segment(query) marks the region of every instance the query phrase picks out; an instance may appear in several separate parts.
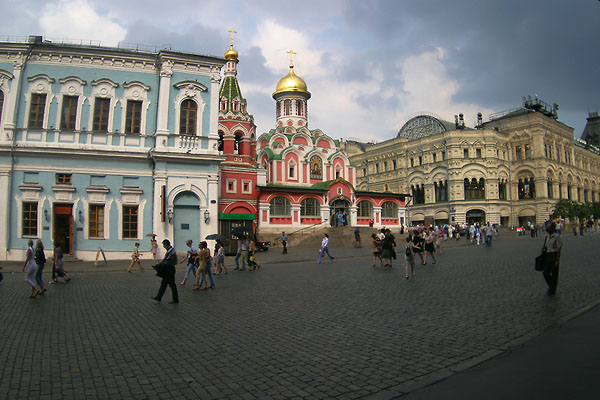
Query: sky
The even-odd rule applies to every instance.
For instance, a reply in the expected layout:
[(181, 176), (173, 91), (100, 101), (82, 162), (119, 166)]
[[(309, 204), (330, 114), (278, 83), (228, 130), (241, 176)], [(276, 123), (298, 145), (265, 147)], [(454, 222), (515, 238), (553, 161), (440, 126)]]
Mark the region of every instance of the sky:
[(395, 137), (404, 123), (415, 115), (426, 112), (452, 122), (455, 114), (464, 113), (467, 126), (474, 126), (477, 112), (482, 112), (486, 121), (492, 113), (521, 107), (523, 95), (535, 95), (550, 104), (559, 103), (559, 120), (573, 128), (575, 137), (580, 137), (590, 111), (600, 110), (600, 1), (596, 0), (326, 0), (247, 0), (179, 0), (175, 2), (160, 0), (0, 0), (0, 38), (42, 35), (48, 39), (80, 39), (100, 41), (101, 45), (114, 46), (120, 43), (135, 43), (203, 54), (222, 56), (229, 46), (230, 29), (237, 30), (234, 45), (239, 54), (238, 79), (250, 113), (254, 115), (259, 135), (275, 127), (275, 105), (272, 95), (278, 81), (288, 73), (289, 56), (286, 51), (294, 49), (295, 73), (305, 80), (312, 95), (309, 101), (309, 128), (322, 130), (331, 137), (367, 141), (381, 141)]

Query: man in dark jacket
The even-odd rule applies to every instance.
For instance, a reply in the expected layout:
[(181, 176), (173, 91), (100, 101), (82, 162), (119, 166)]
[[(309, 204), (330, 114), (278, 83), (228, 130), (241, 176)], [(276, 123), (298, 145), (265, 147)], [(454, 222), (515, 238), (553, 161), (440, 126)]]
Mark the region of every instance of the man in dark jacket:
[(167, 286), (170, 286), (172, 293), (172, 301), (168, 304), (175, 304), (179, 303), (177, 289), (175, 281), (175, 266), (177, 263), (177, 256), (175, 250), (171, 245), (169, 240), (166, 239), (161, 242), (166, 251), (165, 255), (161, 263), (153, 266), (153, 268), (157, 271), (156, 275), (162, 278), (160, 287), (156, 297), (152, 297), (152, 299), (160, 303), (163, 296), (166, 290)]

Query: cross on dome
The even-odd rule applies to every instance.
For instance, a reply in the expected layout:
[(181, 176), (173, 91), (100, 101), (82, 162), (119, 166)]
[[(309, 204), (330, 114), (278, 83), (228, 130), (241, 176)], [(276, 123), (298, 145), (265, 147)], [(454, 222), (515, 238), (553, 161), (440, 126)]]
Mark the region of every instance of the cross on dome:
[(285, 53), (291, 54), (290, 55), (290, 68), (293, 68), (294, 64), (293, 63), (293, 55), (298, 53), (294, 52), (291, 48), (290, 50)]
[(233, 29), (231, 29), (227, 31), (231, 33), (230, 44), (230, 46), (233, 47), (234, 38), (234, 34), (238, 32), (237, 31)]

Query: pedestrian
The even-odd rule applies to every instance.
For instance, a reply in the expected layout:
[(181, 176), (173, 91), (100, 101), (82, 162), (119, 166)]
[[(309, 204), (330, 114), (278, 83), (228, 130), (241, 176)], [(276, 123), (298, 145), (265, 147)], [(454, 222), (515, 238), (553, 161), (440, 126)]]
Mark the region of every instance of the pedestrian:
[(419, 231), (415, 231), (412, 237), (413, 247), (413, 252), (419, 255), (421, 262), (422, 265), (426, 265), (423, 259), (424, 245), (424, 239), (423, 239), (421, 234)]
[(377, 235), (377, 234), (373, 233), (371, 236), (372, 240), (372, 246), (373, 262), (372, 267), (376, 267), (376, 263), (377, 259), (379, 259), (381, 263), (382, 267), (383, 265), (383, 261), (381, 257), (381, 241)]
[(485, 246), (489, 248), (493, 247), (492, 246), (492, 239), (494, 231), (494, 230), (489, 221), (488, 221), (486, 226), (484, 227), (485, 239)]
[(329, 238), (328, 234), (324, 233), (323, 236), (321, 247), (319, 251), (318, 263), (320, 264), (324, 253), (328, 253), (327, 254), (332, 264), (333, 262), (334, 257), (330, 255), (328, 248)]
[(357, 226), (354, 232), (355, 242), (355, 247), (357, 248), (361, 248), (361, 237), (360, 230)]
[(590, 237), (594, 236), (593, 235), (593, 221), (590, 219), (588, 219), (587, 223), (587, 227), (589, 234)]
[(185, 273), (184, 278), (180, 284), (185, 286), (191, 272), (195, 278), (197, 269), (196, 262), (196, 258), (198, 250), (194, 245), (193, 247), (193, 241), (190, 239), (186, 240), (187, 250), (185, 255), (180, 262), (186, 260), (187, 267)]
[(283, 231), (279, 239), (277, 240), (280, 240), (282, 242), (283, 250), (282, 254), (287, 254), (287, 244), (289, 240), (288, 236)]
[(51, 283), (57, 283), (57, 277), (62, 277), (65, 283), (71, 281), (71, 279), (67, 272), (64, 270), (63, 261), (63, 252), (61, 248), (59, 243), (55, 243), (53, 255), (53, 264), (52, 279)]
[(409, 266), (411, 273), (411, 278), (414, 278), (414, 268), (415, 264), (414, 255), (415, 246), (411, 239), (408, 235), (406, 238), (405, 257), (405, 279), (409, 279)]
[(382, 250), (381, 257), (383, 260), (383, 267), (392, 267), (392, 260), (397, 258), (394, 249), (396, 247), (395, 238), (389, 229), (385, 229), (385, 236), (382, 242)]
[(161, 278), (161, 284), (158, 292), (156, 296), (151, 298), (159, 303), (160, 303), (168, 285), (171, 289), (172, 295), (172, 301), (168, 304), (175, 304), (179, 303), (178, 294), (175, 279), (177, 259), (176, 251), (168, 239), (164, 239), (162, 242), (163, 247), (166, 251), (164, 258), (160, 263), (153, 266), (153, 268), (158, 272), (155, 274)]
[(236, 261), (241, 258), (242, 268), (237, 267), (238, 264), (236, 264), (236, 270), (242, 271), (246, 270), (246, 265), (248, 260), (249, 248), (250, 244), (248, 238), (244, 236), (240, 241), (238, 245), (238, 247), (239, 257), (236, 256)]
[(256, 252), (256, 238), (255, 236), (251, 238), (250, 239), (249, 251), (248, 260), (248, 269), (249, 271), (253, 271), (258, 268), (260, 269), (261, 265), (261, 264), (257, 263), (255, 258)]
[(579, 227), (579, 234), (582, 238), (584, 234), (584, 230), (585, 226), (583, 221), (581, 221)]
[(444, 253), (443, 252), (443, 248), (444, 236), (443, 229), (437, 229), (437, 227), (435, 232), (436, 242), (436, 246), (439, 251), (440, 254)]
[(128, 268), (127, 273), (131, 273), (133, 266), (137, 263), (142, 273), (143, 272), (144, 272), (140, 259), (141, 255), (139, 252), (139, 248), (140, 244), (136, 242), (134, 245), (134, 249), (131, 256), (132, 261), (131, 262)]
[(343, 210), (342, 215), (343, 226), (347, 226), (347, 215), (345, 211), (344, 212)]
[(157, 256), (158, 252), (158, 243), (154, 236), (151, 239), (151, 250), (152, 256), (154, 261), (156, 261)]
[(31, 291), (28, 298), (33, 298), (39, 294), (40, 290), (35, 287), (35, 276), (37, 268), (37, 265), (34, 258), (35, 251), (33, 245), (33, 240), (29, 239), (28, 242), (28, 248), (26, 252), (26, 259), (23, 266), (23, 272), (25, 272), (25, 282), (31, 287)]
[(336, 226), (343, 227), (344, 223), (344, 217), (342, 212), (340, 211), (337, 215), (338, 221), (338, 225)]
[(242, 239), (240, 238), (239, 237), (237, 242), (238, 244), (236, 252), (235, 259), (234, 257), (235, 266), (234, 270), (239, 270), (239, 260), (241, 256)]
[[(199, 248), (200, 264), (199, 269), (201, 272), (201, 274), (197, 274), (196, 279), (196, 285), (193, 290), (195, 291), (212, 289), (216, 287), (215, 284), (211, 269), (212, 265), (212, 257), (206, 241), (199, 242)], [(203, 283), (205, 283), (205, 287), (202, 288)], [(208, 285), (210, 280), (210, 286)]]
[(429, 228), (425, 235), (424, 242), (425, 240), (424, 264), (427, 264), (427, 255), (430, 254), (433, 260), (432, 264), (436, 264), (435, 253), (434, 236), (431, 228)]
[(34, 257), (36, 265), (35, 279), (38, 284), (40, 288), (39, 294), (44, 295), (47, 290), (44, 287), (44, 283), (42, 275), (43, 271), (46, 261), (44, 250), (43, 243), (41, 239), (37, 239)]
[(559, 235), (556, 232), (556, 224), (552, 222), (548, 224), (546, 230), (547, 234), (541, 251), (544, 252), (544, 264), (543, 275), (549, 288), (547, 293), (550, 297), (555, 295), (558, 283), (559, 271), (559, 263), (562, 247), (562, 242)]
[(479, 246), (481, 243), (481, 229), (479, 225), (480, 224), (477, 224), (475, 232), (477, 245)]
[(224, 270), (225, 274), (228, 274), (228, 271), (225, 265), (224, 245), (223, 244), (220, 240), (217, 240), (216, 264), (216, 270), (217, 268), (216, 274), (221, 274)]
[(530, 226), (530, 233), (532, 238), (534, 238), (536, 235), (536, 225), (535, 223)]

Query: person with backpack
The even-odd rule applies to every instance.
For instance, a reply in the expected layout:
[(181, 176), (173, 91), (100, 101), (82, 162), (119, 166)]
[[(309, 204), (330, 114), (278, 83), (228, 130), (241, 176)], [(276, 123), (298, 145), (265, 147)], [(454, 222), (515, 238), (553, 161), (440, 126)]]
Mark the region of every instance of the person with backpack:
[(35, 274), (35, 280), (40, 288), (39, 293), (40, 295), (44, 295), (47, 289), (45, 289), (43, 283), (44, 283), (42, 275), (43, 271), (46, 261), (42, 239), (37, 239), (34, 257), (37, 268)]

